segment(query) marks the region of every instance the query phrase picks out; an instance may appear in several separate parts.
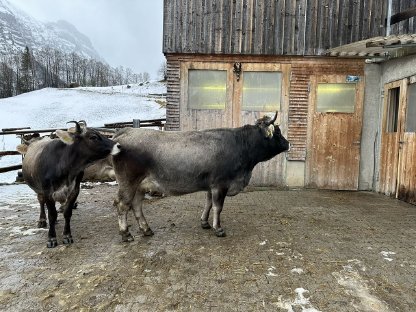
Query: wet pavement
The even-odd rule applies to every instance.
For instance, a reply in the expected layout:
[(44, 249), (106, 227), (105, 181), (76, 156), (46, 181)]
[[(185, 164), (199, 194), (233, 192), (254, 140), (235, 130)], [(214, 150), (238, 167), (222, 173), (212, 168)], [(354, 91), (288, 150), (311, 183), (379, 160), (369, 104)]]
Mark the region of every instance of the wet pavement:
[(117, 187), (104, 184), (82, 190), (72, 221), (72, 232), (75, 243), (68, 247), (62, 244), (62, 214), (57, 226), (59, 247), (52, 249), (46, 249), (47, 230), (36, 228), (38, 216), (36, 197), (26, 186), (0, 186), (0, 311), (286, 311), (290, 312), (339, 311), (416, 311), (416, 207), (375, 193), (302, 190), (253, 189), (226, 199), (221, 222), (228, 236), (217, 238), (213, 231), (201, 229), (199, 220), (206, 194), (202, 193), (146, 201), (144, 211), (150, 226), (155, 233), (153, 237), (142, 237), (132, 216), (130, 222), (135, 241), (128, 243), (121, 243), (113, 200)]

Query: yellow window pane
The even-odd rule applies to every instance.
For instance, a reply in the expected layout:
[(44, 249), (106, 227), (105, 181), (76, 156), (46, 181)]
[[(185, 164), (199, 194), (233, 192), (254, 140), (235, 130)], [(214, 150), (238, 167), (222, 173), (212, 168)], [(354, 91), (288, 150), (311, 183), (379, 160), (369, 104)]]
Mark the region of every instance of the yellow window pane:
[(317, 93), (317, 111), (320, 112), (351, 113), (354, 113), (355, 104), (356, 84), (350, 83), (322, 83), (318, 84)]
[(226, 85), (227, 79), (227, 72), (224, 70), (189, 70), (188, 75), (188, 107), (192, 109), (225, 109), (226, 101), (226, 95), (227, 89)]
[(281, 72), (249, 72), (243, 72), (243, 79), (242, 104), (242, 110), (249, 111), (260, 111), (264, 112), (271, 111), (280, 111), (281, 87)]

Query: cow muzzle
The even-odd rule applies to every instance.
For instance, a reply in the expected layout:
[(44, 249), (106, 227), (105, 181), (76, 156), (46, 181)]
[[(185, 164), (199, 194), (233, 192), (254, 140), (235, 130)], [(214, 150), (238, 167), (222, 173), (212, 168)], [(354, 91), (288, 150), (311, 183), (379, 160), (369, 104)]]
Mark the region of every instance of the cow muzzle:
[(121, 149), (121, 145), (119, 143), (115, 143), (117, 144), (114, 144), (113, 149), (112, 147), (111, 155), (113, 155), (113, 156), (118, 154), (119, 152), (120, 154)]

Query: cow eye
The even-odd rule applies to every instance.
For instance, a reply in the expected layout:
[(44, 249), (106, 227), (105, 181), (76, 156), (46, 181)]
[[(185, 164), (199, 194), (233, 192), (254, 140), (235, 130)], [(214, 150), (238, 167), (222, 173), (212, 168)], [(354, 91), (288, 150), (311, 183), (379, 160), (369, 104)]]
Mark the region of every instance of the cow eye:
[(90, 140), (95, 141), (99, 140), (98, 139), (98, 136), (96, 135), (92, 135), (91, 137), (90, 135)]

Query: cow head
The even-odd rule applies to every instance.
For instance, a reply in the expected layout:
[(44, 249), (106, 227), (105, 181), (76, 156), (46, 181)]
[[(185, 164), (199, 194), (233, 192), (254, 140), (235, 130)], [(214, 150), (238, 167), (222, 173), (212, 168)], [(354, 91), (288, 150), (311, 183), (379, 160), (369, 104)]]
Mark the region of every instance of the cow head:
[(276, 112), (275, 116), (272, 118), (266, 115), (256, 121), (256, 126), (259, 127), (262, 133), (266, 140), (268, 140), (268, 144), (278, 153), (290, 150), (290, 144), (282, 134), (280, 129), (278, 125), (274, 125), (277, 118), (278, 113)]
[(93, 161), (107, 157), (110, 154), (115, 155), (120, 152), (120, 144), (113, 141), (104, 136), (98, 131), (92, 128), (82, 127), (80, 122), (71, 121), (68, 123), (75, 123), (75, 129), (70, 129), (67, 131), (61, 130), (57, 130), (56, 134), (60, 140), (64, 143), (68, 145), (73, 145), (76, 150), (80, 155), (84, 155), (84, 158), (89, 162), (93, 162)]

